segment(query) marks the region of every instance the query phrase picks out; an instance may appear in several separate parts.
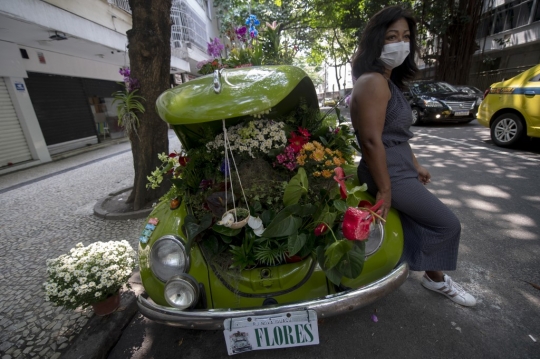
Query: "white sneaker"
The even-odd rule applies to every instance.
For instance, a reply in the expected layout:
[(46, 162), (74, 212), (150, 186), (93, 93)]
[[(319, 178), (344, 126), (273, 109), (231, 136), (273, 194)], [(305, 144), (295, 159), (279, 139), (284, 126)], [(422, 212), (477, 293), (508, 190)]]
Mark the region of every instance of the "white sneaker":
[(460, 285), (454, 282), (451, 277), (445, 274), (443, 278), (445, 280), (442, 282), (436, 282), (432, 280), (424, 273), (421, 283), (424, 288), (437, 292), (446, 296), (454, 302), (463, 306), (473, 306), (477, 303), (474, 297), (463, 289)]

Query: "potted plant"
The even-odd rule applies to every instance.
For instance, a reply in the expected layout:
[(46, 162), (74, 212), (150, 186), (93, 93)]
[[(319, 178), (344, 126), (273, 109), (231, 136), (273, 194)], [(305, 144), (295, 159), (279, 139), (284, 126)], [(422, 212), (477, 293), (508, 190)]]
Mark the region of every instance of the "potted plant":
[(44, 285), (46, 300), (57, 306), (62, 306), (69, 309), (92, 306), (97, 315), (105, 315), (114, 312), (119, 305), (120, 295), (119, 291), (128, 281), (136, 264), (136, 253), (126, 240), (121, 241), (95, 242), (85, 247), (81, 242), (67, 254), (64, 254), (56, 258), (47, 260), (47, 270), (48, 278)]
[(130, 77), (130, 72), (129, 68), (123, 68), (119, 71), (124, 77), (124, 82), (118, 82), (125, 87), (125, 90), (114, 92), (112, 95), (114, 99), (113, 104), (117, 104), (118, 125), (124, 128), (128, 137), (133, 132), (138, 135), (137, 130), (139, 123), (139, 119), (136, 112), (144, 113), (145, 109), (143, 103), (140, 101), (146, 101), (143, 97), (136, 94), (139, 88), (139, 84), (137, 79)]

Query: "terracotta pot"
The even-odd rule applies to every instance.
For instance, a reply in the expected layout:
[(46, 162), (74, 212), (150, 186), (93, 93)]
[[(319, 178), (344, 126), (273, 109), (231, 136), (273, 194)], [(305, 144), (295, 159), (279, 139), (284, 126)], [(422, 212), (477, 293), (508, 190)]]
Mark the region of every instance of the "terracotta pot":
[(95, 314), (99, 316), (104, 316), (112, 313), (116, 311), (120, 304), (120, 291), (117, 291), (115, 294), (98, 303), (93, 303), (92, 306)]

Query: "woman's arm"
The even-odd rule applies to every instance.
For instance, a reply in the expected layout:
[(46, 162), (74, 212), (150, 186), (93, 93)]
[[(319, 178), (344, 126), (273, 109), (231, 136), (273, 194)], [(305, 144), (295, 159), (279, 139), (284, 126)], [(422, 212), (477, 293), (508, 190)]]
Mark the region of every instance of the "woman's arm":
[(353, 126), (358, 133), (358, 137), (362, 148), (362, 157), (367, 164), (378, 189), (376, 200), (384, 200), (381, 210), (381, 216), (385, 219), (391, 206), (391, 184), (386, 161), (386, 153), (382, 140), (382, 136), (385, 120), (387, 104), (391, 96), (388, 81), (380, 73), (369, 73), (361, 76), (355, 83), (351, 97), (351, 118)]

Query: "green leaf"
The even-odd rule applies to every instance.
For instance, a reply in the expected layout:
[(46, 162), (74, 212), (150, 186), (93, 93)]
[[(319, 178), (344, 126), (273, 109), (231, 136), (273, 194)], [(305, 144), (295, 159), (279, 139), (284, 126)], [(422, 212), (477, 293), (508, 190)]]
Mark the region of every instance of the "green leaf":
[(295, 214), (302, 217), (312, 217), (313, 215), (317, 210), (317, 206), (314, 205), (310, 203), (302, 206), (299, 206), (298, 210), (295, 211)]
[(347, 206), (352, 207), (358, 207), (359, 201), (359, 199), (352, 193), (348, 195), (346, 201)]
[(308, 180), (307, 175), (303, 167), (300, 167), (297, 174), (290, 180), (285, 189), (283, 197), (283, 202), (285, 206), (287, 206), (298, 203), (303, 194), (307, 194), (308, 190)]
[(319, 138), (323, 145), (326, 146), (327, 146), (328, 142), (324, 136), (320, 136)]
[(260, 217), (263, 222), (263, 225), (266, 226), (272, 221), (275, 216), (275, 212), (272, 210), (265, 210), (261, 215)]
[(305, 233), (294, 233), (288, 237), (288, 250), (289, 256), (292, 256), (298, 253), (306, 243), (307, 237)]
[(325, 211), (327, 212), (323, 212), (319, 218), (318, 217), (317, 223), (323, 223), (327, 224), (331, 228), (336, 218), (336, 213)]
[(218, 252), (219, 254), (219, 241), (216, 237), (216, 236), (211, 235), (202, 242), (202, 244), (212, 255), (212, 256), (217, 254)]
[(216, 224), (213, 227), (212, 225), (212, 230), (217, 233), (220, 234), (231, 237), (233, 237), (237, 235), (241, 232), (242, 229), (241, 228), (237, 229), (233, 229), (228, 227)]
[(220, 233), (219, 234), (219, 235), (223, 242), (229, 244), (233, 241), (234, 237), (225, 235)]
[(333, 284), (338, 285), (339, 285), (343, 276), (341, 272), (340, 272), (338, 268), (332, 268), (328, 270), (326, 270), (324, 271), (327, 277)]
[(363, 197), (362, 192), (368, 191), (367, 190), (367, 184), (364, 183), (362, 186), (356, 186), (348, 191), (350, 193), (354, 194), (357, 199), (361, 199)]
[(282, 237), (291, 235), (297, 232), (297, 230), (301, 227), (302, 223), (302, 219), (294, 216), (290, 214), (285, 217), (280, 217), (278, 213), (278, 215), (268, 226), (263, 233), (264, 236), (269, 238)]
[(186, 235), (189, 241), (193, 240), (197, 235), (201, 233), (208, 228), (209, 228), (212, 222), (212, 214), (207, 214), (202, 218), (200, 223), (197, 223), (197, 219), (192, 215), (188, 215), (185, 217), (184, 226), (186, 233)]
[(353, 244), (351, 241), (344, 239), (345, 240), (340, 240), (333, 243), (325, 250), (325, 268), (330, 269), (336, 266), (340, 262), (341, 258), (353, 248)]
[(344, 213), (347, 209), (348, 207), (345, 201), (341, 200), (335, 200), (333, 204), (334, 204), (334, 206), (339, 212)]
[(342, 257), (338, 267), (340, 271), (345, 277), (353, 279), (358, 277), (362, 271), (365, 259), (365, 242), (361, 241), (355, 241), (363, 244), (362, 247), (355, 245), (354, 244), (353, 248)]

